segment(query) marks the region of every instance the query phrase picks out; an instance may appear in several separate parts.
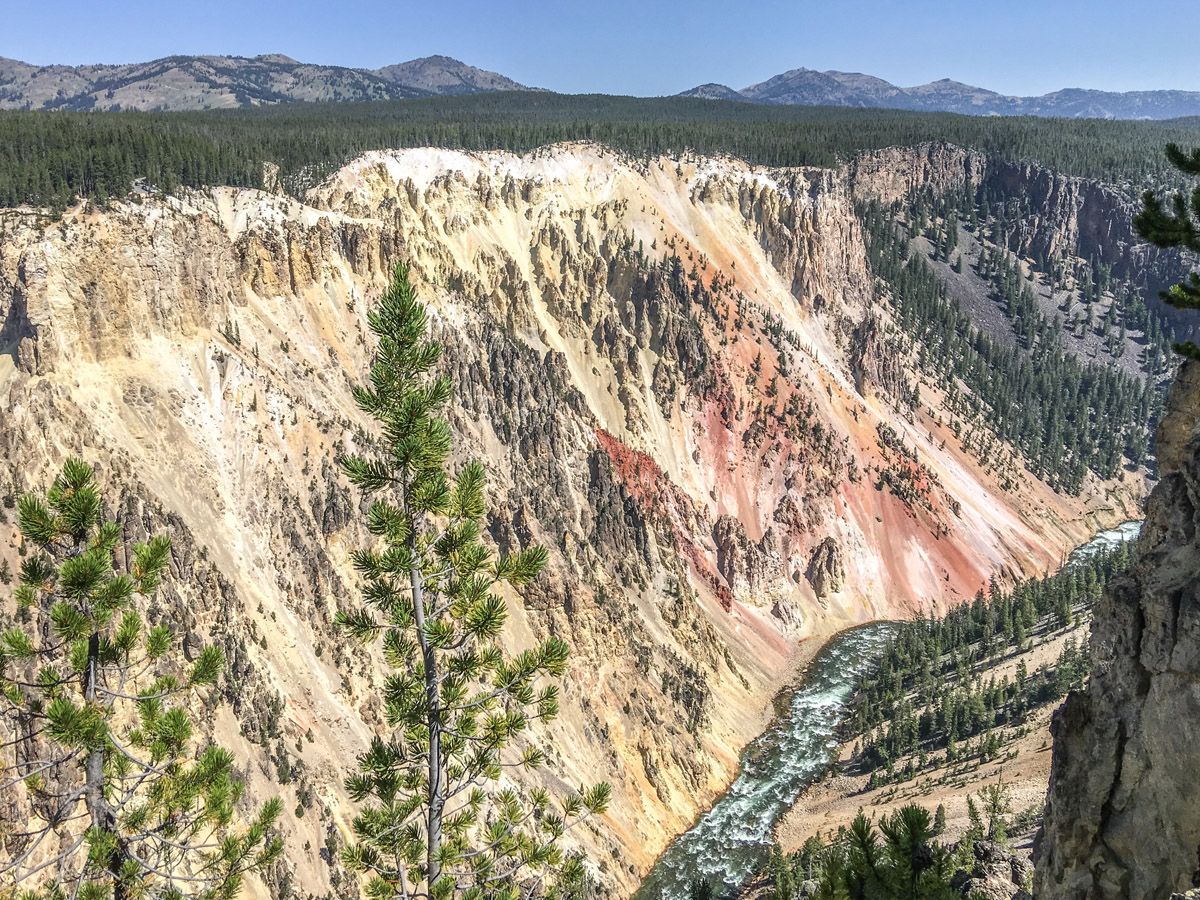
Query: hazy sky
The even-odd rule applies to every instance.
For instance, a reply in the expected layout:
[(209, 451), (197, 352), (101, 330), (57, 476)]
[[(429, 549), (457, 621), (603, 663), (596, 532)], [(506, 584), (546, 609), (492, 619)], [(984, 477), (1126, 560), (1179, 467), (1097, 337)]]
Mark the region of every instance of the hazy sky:
[(89, 0), (0, 0), (0, 54), (38, 64), (141, 61), (175, 53), (254, 54), (279, 51), (304, 61), (370, 68), (441, 52), (530, 84), (567, 92), (670, 94), (709, 80), (742, 87), (795, 67), (868, 72), (905, 86), (948, 77), (1012, 94), (1034, 94), (1069, 86), (1121, 90), (1161, 88), (1200, 90), (1200, 61), (1192, 49), (1200, 31), (1200, 2), (1189, 0), (849, 0), (675, 3), (646, 0), (507, 2), (499, 0)]

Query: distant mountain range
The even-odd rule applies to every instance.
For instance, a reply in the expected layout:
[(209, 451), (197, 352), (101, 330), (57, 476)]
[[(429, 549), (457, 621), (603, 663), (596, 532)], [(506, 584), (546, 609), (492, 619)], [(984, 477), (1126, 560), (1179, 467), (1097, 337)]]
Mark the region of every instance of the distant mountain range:
[(1200, 115), (1200, 92), (1165, 90), (1115, 92), (1070, 88), (1035, 97), (1010, 96), (948, 79), (908, 88), (900, 87), (872, 75), (798, 68), (783, 73), (739, 91), (721, 84), (707, 83), (684, 92), (679, 96), (779, 105), (817, 105), (947, 112), (977, 115), (1018, 115), (1128, 119), (1162, 119)]
[(293, 101), (353, 101), (407, 98), (529, 88), (499, 74), (470, 66), (448, 56), (431, 56), (372, 70), (302, 63), (284, 55), (275, 54), (252, 57), (214, 56), (173, 56), (145, 63), (117, 65), (38, 66), (0, 57), (0, 109), (143, 110), (174, 110), (241, 107)]
[[(150, 62), (118, 65), (38, 66), (0, 57), (0, 109), (141, 110), (175, 110), (244, 107), (296, 101), (355, 101), (411, 98), (497, 91), (534, 90), (501, 74), (473, 67), (448, 56), (434, 55), (373, 70), (303, 63), (279, 53), (252, 57), (220, 56), (172, 56)], [(947, 79), (905, 89), (871, 75), (797, 68), (740, 90), (714, 83), (699, 85), (678, 96), (777, 105), (819, 105), (949, 112), (979, 115), (1021, 115), (1134, 119), (1162, 119), (1200, 114), (1200, 92), (1161, 90), (1120, 93), (1071, 88), (1036, 97), (1013, 97)]]

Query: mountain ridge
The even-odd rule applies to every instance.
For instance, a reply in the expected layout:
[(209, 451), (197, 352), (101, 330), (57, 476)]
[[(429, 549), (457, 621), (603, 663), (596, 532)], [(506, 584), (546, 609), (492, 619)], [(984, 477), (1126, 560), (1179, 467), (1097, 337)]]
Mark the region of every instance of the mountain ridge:
[[(538, 90), (502, 74), (474, 66), (438, 53), (374, 69), (303, 62), (279, 52), (253, 56), (176, 54), (148, 61), (116, 64), (36, 65), (0, 55), (0, 109), (126, 110), (164, 111), (233, 108), (296, 102), (395, 100), (492, 92)], [(718, 82), (707, 82), (681, 92), (675, 96), (771, 105), (819, 105), (981, 115), (1163, 120), (1200, 115), (1200, 92), (1168, 89), (1119, 92), (1070, 87), (1035, 96), (1011, 96), (948, 78), (904, 88), (870, 74), (798, 67), (738, 90)]]
[(1200, 114), (1200, 91), (1162, 90), (1118, 92), (1069, 87), (1037, 96), (1008, 95), (947, 78), (905, 88), (869, 74), (833, 70), (819, 71), (800, 67), (737, 90), (714, 81), (682, 92), (677, 96), (698, 97), (775, 105), (823, 105), (985, 115), (1025, 115), (1047, 117), (1134, 119), (1168, 119)]
[(391, 100), (503, 90), (529, 90), (525, 86), (501, 74), (471, 66), (444, 54), (422, 57), (375, 69), (304, 63), (278, 52), (249, 57), (210, 55), (174, 55), (140, 63), (69, 66), (59, 65), (39, 66), (0, 56), (0, 109), (133, 110), (157, 111), (244, 107), (292, 102)]
[(471, 66), (449, 56), (436, 54), (382, 67), (374, 71), (381, 76), (404, 86), (422, 89), (434, 94), (443, 95), (506, 90), (529, 90), (530, 88), (498, 73)]

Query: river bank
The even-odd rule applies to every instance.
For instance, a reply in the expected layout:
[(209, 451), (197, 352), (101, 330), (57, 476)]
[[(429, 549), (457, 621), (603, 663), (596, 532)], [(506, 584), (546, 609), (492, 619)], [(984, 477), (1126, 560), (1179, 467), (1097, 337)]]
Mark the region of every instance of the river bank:
[[(942, 804), (945, 810), (945, 840), (956, 841), (969, 826), (967, 798), (991, 784), (1001, 782), (1007, 787), (1012, 814), (1040, 810), (1044, 806), (1050, 770), (1052, 738), (1049, 725), (1057, 702), (1036, 710), (1029, 717), (1024, 732), (1005, 745), (1002, 758), (969, 770), (958, 764), (924, 770), (918, 779), (871, 788), (866, 774), (850, 774), (841, 766), (853, 756), (853, 742), (841, 743), (836, 754), (839, 765), (805, 788), (775, 828), (775, 839), (786, 853), (799, 850), (807, 839), (817, 834), (826, 837), (851, 823), (861, 809), (874, 819), (914, 802), (931, 810)], [(1029, 650), (1009, 656), (987, 669), (987, 675), (998, 682), (1016, 677), (1019, 666), (1031, 672), (1042, 666), (1052, 666), (1068, 642), (1087, 643), (1092, 617), (1086, 613), (1069, 626), (1031, 637)], [(1129, 521), (1100, 532), (1068, 555), (1068, 566), (1138, 537), (1141, 522)]]
[[(945, 841), (957, 841), (970, 825), (966, 798), (999, 781), (1007, 788), (1013, 814), (1044, 806), (1050, 770), (1052, 741), (1050, 723), (1056, 703), (1034, 711), (1027, 721), (1028, 732), (1005, 746), (1005, 757), (970, 771), (963, 771), (961, 766), (945, 766), (924, 771), (919, 779), (870, 789), (866, 774), (848, 774), (840, 767), (852, 758), (852, 741), (838, 747), (838, 766), (805, 789), (775, 827), (775, 839), (785, 853), (797, 851), (813, 835), (828, 836), (849, 825), (861, 810), (874, 820), (912, 802), (932, 810), (942, 804), (946, 815)], [(1068, 641), (1086, 641), (1091, 621), (1089, 616), (1077, 625), (1059, 631), (1026, 653), (1010, 659), (990, 671), (998, 680), (1013, 676), (1022, 661), (1030, 671), (1044, 664), (1053, 664)]]
[[(932, 807), (942, 803), (947, 807), (947, 838), (967, 826), (966, 797), (993, 780), (1014, 781), (1013, 812), (1037, 808), (1042, 801), (1049, 769), (1049, 708), (1031, 722), (1010, 756), (967, 773), (958, 768), (938, 774), (926, 772), (912, 785), (887, 785), (868, 797), (866, 776), (848, 777), (830, 766), (849, 757), (852, 747), (838, 742), (837, 731), (862, 676), (874, 666), (898, 627), (896, 623), (874, 623), (837, 634), (817, 651), (800, 684), (777, 704), (777, 720), (745, 750), (736, 780), (690, 830), (677, 839), (659, 859), (635, 896), (649, 900), (684, 900), (697, 882), (704, 881), (719, 895), (738, 891), (761, 866), (776, 839), (788, 850), (797, 849), (811, 834), (826, 834), (851, 821), (862, 806), (874, 815), (909, 801)], [(1067, 641), (1085, 639), (1087, 626), (1086, 617), (1070, 625), (1032, 638), (1032, 647), (994, 665), (995, 678), (1012, 677), (1021, 661), (1029, 668), (1052, 664)], [(1066, 565), (1136, 536), (1139, 523), (1127, 522), (1098, 534), (1069, 554)]]

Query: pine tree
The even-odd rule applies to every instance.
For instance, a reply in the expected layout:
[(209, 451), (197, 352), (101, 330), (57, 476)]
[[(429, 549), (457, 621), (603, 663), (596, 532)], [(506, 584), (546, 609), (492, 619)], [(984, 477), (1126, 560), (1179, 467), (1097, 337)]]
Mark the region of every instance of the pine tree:
[(402, 264), (368, 322), (379, 342), (367, 385), (354, 390), (358, 405), (379, 422), (384, 451), (341, 460), (350, 481), (372, 500), (366, 523), (378, 544), (354, 553), (354, 564), (364, 578), (366, 607), (338, 615), (339, 625), (363, 643), (381, 639), (389, 670), (383, 696), (388, 733), (375, 737), (346, 786), (355, 801), (372, 801), (353, 822), (358, 842), (343, 853), (347, 866), (363, 874), (371, 898), (518, 897), (532, 885), (551, 893), (582, 878), (582, 861), (564, 853), (558, 841), (569, 826), (606, 809), (610, 791), (605, 783), (569, 796), (556, 810), (544, 789), (525, 796), (496, 784), (504, 767), (533, 768), (544, 764), (545, 754), (527, 740), (519, 754), (510, 747), (536, 719), (551, 720), (558, 712), (557, 687), (541, 682), (561, 676), (567, 668), (568, 646), (556, 637), (511, 657), (497, 643), (508, 613), (497, 587), (529, 583), (546, 564), (547, 550), (534, 546), (496, 559), (480, 540), (486, 508), (484, 466), (471, 461), (450, 477), (451, 432), (441, 412), (452, 394), (449, 379), (432, 374), (442, 348), (427, 338), (427, 315)]
[[(1196, 185), (1189, 197), (1178, 191), (1170, 199), (1170, 212), (1164, 205), (1163, 201), (1150, 190), (1143, 195), (1143, 207), (1134, 218), (1135, 229), (1144, 238), (1157, 246), (1165, 248), (1181, 248), (1200, 255), (1200, 185)], [(1172, 286), (1161, 294), (1166, 303), (1179, 309), (1200, 310), (1200, 271), (1193, 271), (1181, 282)], [(1200, 177), (1200, 147), (1187, 154), (1177, 145), (1172, 143), (1166, 146), (1166, 157), (1184, 175)], [(1200, 360), (1200, 346), (1191, 340), (1174, 345), (1176, 352), (1188, 358)]]
[(933, 828), (932, 835), (936, 837), (945, 833), (946, 825), (946, 811), (944, 805), (939, 803), (935, 811), (934, 823)]
[(280, 841), (269, 834), (281, 810), (277, 799), (263, 805), (244, 830), (232, 826), (242, 791), (231, 753), (213, 744), (198, 747), (191, 718), (199, 689), (213, 684), (225, 666), (219, 648), (204, 647), (189, 667), (173, 651), (175, 638), (166, 624), (148, 626), (138, 610), (156, 593), (170, 558), (170, 541), (163, 535), (128, 548), (123, 542), (121, 523), (106, 519), (93, 470), (79, 459), (69, 459), (45, 497), (29, 495), (19, 500), (18, 520), (24, 544), (33, 548), (24, 558), (15, 595), (18, 622), (0, 635), (0, 684), (5, 712), (1, 792), (27, 811), (25, 829), (0, 833), (9, 860), (0, 864), (2, 878), (31, 892), (30, 896), (100, 898), (228, 898), (236, 895), (245, 873), (270, 864), (281, 851)]
[(983, 811), (987, 818), (988, 826), (987, 839), (1003, 845), (1007, 844), (1007, 831), (1008, 827), (1007, 816), (1011, 810), (1011, 803), (1008, 787), (1001, 782), (985, 786), (978, 794), (983, 805)]
[(840, 841), (845, 846), (828, 848), (825, 855), (826, 865), (821, 876), (818, 896), (845, 897), (884, 897), (896, 900), (946, 900), (955, 896), (950, 887), (951, 857), (946, 849), (933, 841), (934, 835), (929, 812), (911, 803), (880, 819), (879, 826), (882, 842), (871, 822), (860, 812)]
[(879, 827), (884, 837), (884, 851), (888, 866), (883, 880), (887, 887), (886, 896), (902, 900), (937, 900), (954, 896), (949, 888), (950, 860), (948, 852), (941, 846), (933, 843), (933, 831), (929, 811), (916, 805), (908, 804), (880, 820)]
[(966, 838), (972, 840), (982, 840), (985, 834), (982, 820), (977, 806), (972, 798), (968, 795), (967, 802), (968, 821), (969, 823), (968, 828), (965, 834)]

